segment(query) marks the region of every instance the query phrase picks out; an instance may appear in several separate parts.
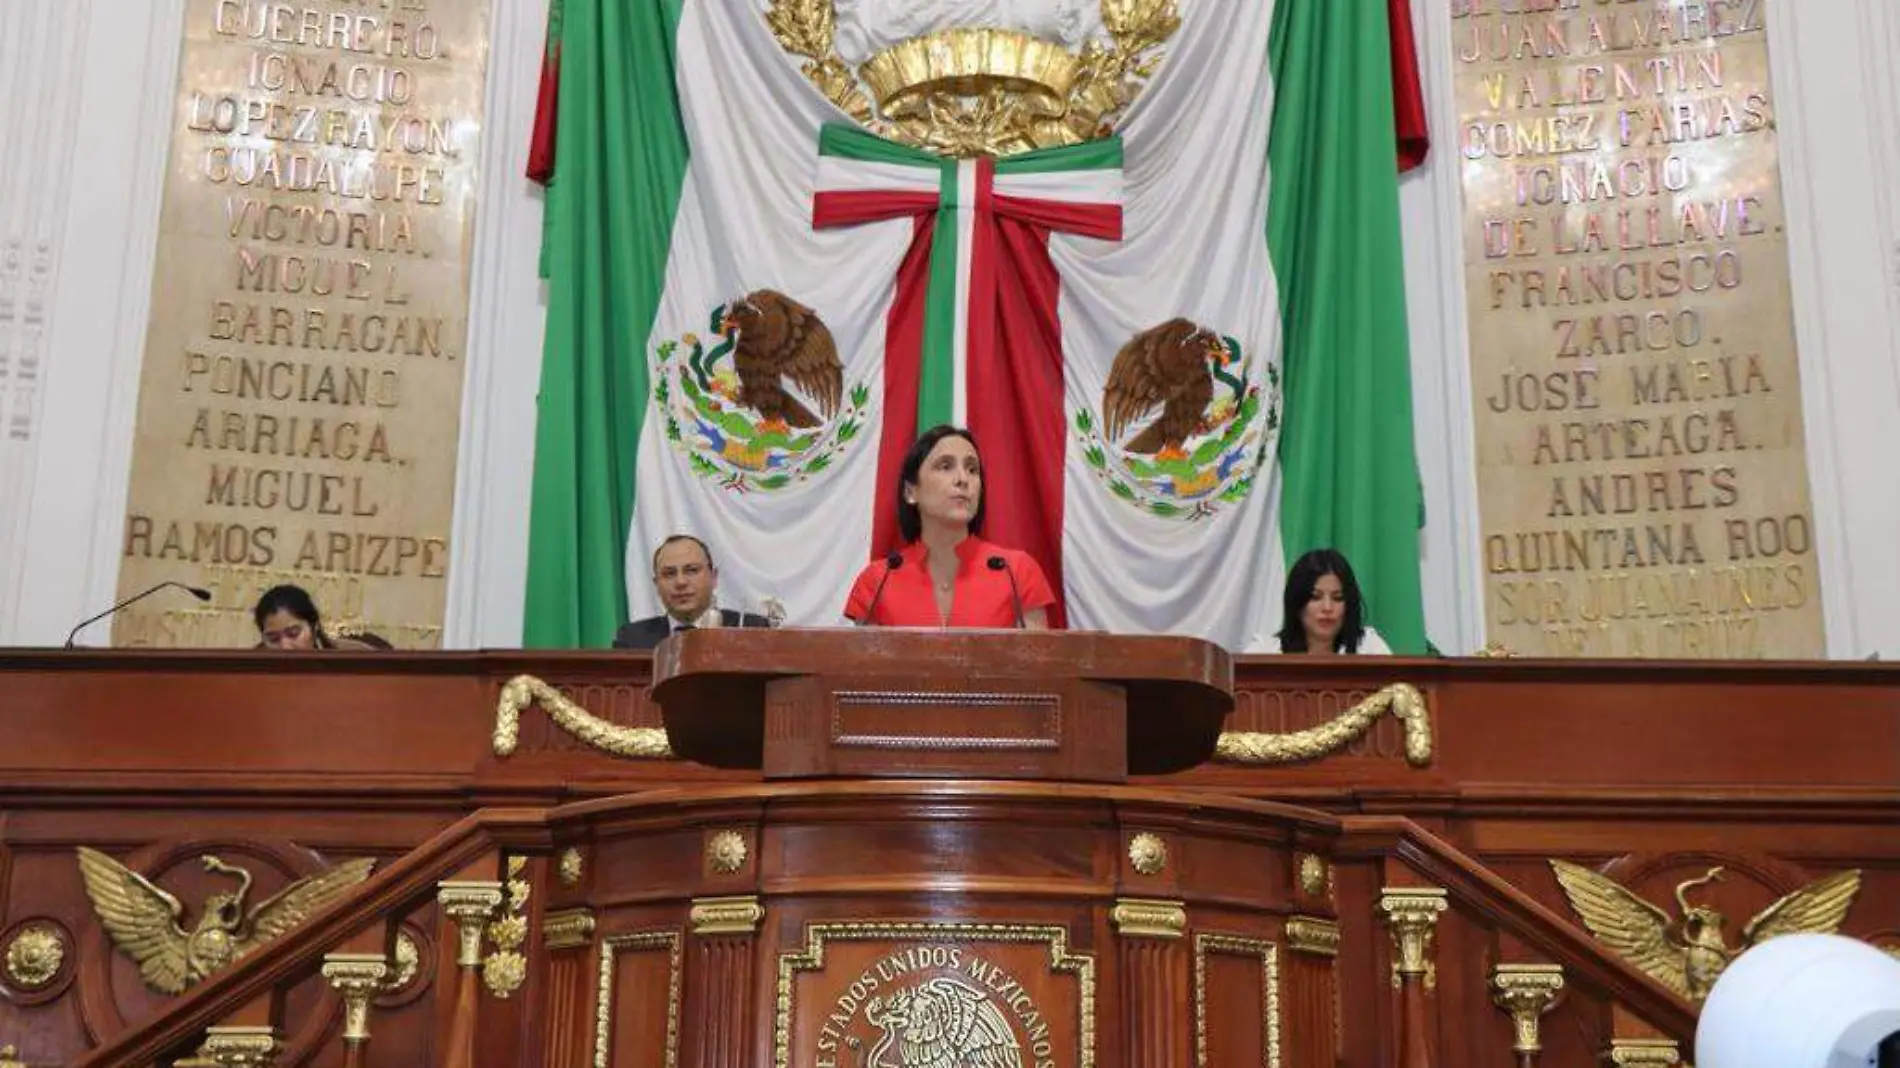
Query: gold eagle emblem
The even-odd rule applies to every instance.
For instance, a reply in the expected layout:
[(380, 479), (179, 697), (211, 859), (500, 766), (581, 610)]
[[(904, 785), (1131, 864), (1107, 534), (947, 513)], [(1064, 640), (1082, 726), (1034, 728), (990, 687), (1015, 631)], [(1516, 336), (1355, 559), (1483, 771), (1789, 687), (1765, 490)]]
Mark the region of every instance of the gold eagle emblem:
[[(984, 992), (951, 977), (938, 976), (884, 998), (873, 998), (867, 1006), (866, 1019), (884, 1032), (863, 1063), (866, 1068), (1022, 1068), (1021, 1048), (995, 1004)], [(885, 1059), (889, 1053), (896, 1053), (895, 1061)]]
[(1743, 929), (1740, 944), (1731, 949), (1726, 937), (1724, 914), (1708, 906), (1692, 904), (1687, 895), (1696, 888), (1720, 881), (1725, 870), (1718, 866), (1675, 887), (1680, 914), (1675, 918), (1606, 876), (1576, 864), (1551, 859), (1550, 864), (1570, 905), (1597, 940), (1670, 989), (1700, 1004), (1730, 962), (1746, 950), (1776, 936), (1797, 933), (1834, 933), (1843, 921), (1860, 889), (1861, 871), (1850, 870), (1820, 879), (1779, 899), (1752, 918)]
[(264, 944), (290, 931), (331, 901), (367, 879), (375, 862), (373, 858), (350, 859), (328, 870), (295, 881), (247, 911), (244, 903), (254, 880), (250, 872), (209, 854), (200, 858), (206, 871), (238, 878), (236, 891), (208, 896), (191, 931), (185, 929), (186, 908), (178, 898), (104, 853), (80, 846), (77, 856), (89, 897), (100, 920), (118, 948), (138, 965), (143, 979), (157, 993), (176, 994)]

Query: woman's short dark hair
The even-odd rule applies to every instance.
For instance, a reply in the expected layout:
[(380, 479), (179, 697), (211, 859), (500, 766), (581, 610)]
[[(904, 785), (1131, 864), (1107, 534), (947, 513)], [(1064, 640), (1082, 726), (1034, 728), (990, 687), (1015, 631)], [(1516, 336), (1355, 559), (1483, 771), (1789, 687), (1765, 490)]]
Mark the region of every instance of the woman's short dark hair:
[(1335, 641), (1335, 651), (1356, 654), (1365, 634), (1363, 597), (1351, 567), (1344, 555), (1333, 549), (1317, 549), (1308, 552), (1298, 559), (1289, 571), (1285, 585), (1283, 601), (1283, 625), (1278, 635), (1283, 653), (1302, 653), (1308, 651), (1303, 615), (1319, 581), (1327, 575), (1334, 575), (1341, 584), (1346, 607), (1341, 629)]
[(331, 643), (322, 626), (318, 610), (309, 593), (299, 586), (285, 584), (272, 587), (261, 596), (253, 611), (254, 622), (260, 633), (264, 630), (266, 621), (279, 611), (284, 611), (312, 628), (314, 644), (323, 648), (331, 647)]
[[(921, 515), (916, 505), (907, 500), (906, 488), (917, 483), (924, 462), (940, 442), (947, 437), (959, 437), (966, 441), (979, 456), (979, 470), (981, 466), (980, 450), (971, 432), (964, 428), (944, 424), (929, 429), (921, 435), (906, 454), (901, 468), (896, 502), (900, 534), (906, 543), (916, 542), (922, 535)], [(970, 534), (980, 533), (984, 514), (985, 489), (979, 485), (977, 504), (968, 527)]]

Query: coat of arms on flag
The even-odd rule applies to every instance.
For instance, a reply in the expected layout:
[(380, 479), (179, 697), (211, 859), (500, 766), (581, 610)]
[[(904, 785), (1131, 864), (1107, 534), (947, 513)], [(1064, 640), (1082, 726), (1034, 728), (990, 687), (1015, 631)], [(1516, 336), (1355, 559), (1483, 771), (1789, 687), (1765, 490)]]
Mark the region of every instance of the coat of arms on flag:
[(1138, 334), (1116, 354), (1099, 410), (1088, 406), (1076, 408), (1071, 420), (1086, 463), (1109, 492), (1157, 517), (1194, 521), (1215, 517), (1222, 506), (1247, 500), (1278, 429), (1278, 371), (1269, 366), (1266, 387), (1255, 384), (1238, 342), (1178, 318)]
[(538, 166), (552, 162), (547, 250), (550, 308), (529, 584), (529, 643), (602, 640), (620, 620), (655, 610), (645, 556), (666, 535), (692, 531), (717, 547), (722, 593), (736, 606), (783, 601), (791, 623), (837, 620), (849, 575), (895, 545), (896, 463), (920, 430), (944, 421), (969, 426), (982, 446), (989, 539), (1032, 554), (1060, 593), (1051, 620), (1113, 631), (1189, 633), (1242, 649), (1276, 628), (1285, 559), (1316, 544), (1338, 545), (1358, 564), (1377, 625), (1402, 648), (1419, 646), (1416, 505), (1397, 234), (1387, 5), (1293, 0), (559, 0), (559, 132), (538, 130)]
[(708, 331), (718, 341), (710, 346), (695, 332), (660, 341), (654, 351), (654, 402), (665, 421), (665, 437), (687, 456), (690, 469), (733, 491), (779, 490), (822, 474), (861, 433), (870, 401), (870, 388), (862, 380), (847, 388), (831, 332), (810, 308), (777, 291), (760, 290), (712, 310)]

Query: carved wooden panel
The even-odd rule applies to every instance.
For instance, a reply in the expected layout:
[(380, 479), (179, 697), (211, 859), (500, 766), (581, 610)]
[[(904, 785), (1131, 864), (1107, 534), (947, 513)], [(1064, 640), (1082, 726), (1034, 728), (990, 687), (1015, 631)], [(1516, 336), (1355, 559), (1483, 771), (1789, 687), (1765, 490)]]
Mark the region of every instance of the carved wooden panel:
[(1125, 1055), (1132, 1064), (1187, 1064), (1194, 1037), (1192, 1019), (1174, 1008), (1190, 1001), (1190, 954), (1182, 931), (1174, 937), (1127, 939), (1122, 946), (1122, 1021), (1125, 1037)]
[(677, 1068), (680, 1061), (682, 982), (682, 935), (677, 929), (648, 929), (609, 935), (601, 939), (594, 1044), (593, 1068)]
[(692, 1043), (688, 1048), (688, 1063), (706, 1068), (749, 1068), (757, 1023), (753, 994), (754, 961), (758, 950), (752, 937), (714, 936), (693, 938), (691, 983), (694, 995), (689, 999), (695, 1014)]
[(590, 956), (583, 952), (552, 953), (549, 957), (545, 1015), (543, 1063), (551, 1065), (582, 1065), (591, 1063), (593, 1026), (594, 987), (589, 981), (595, 974)]
[(1097, 964), (1094, 957), (1071, 951), (1069, 931), (1054, 925), (1000, 923), (873, 921), (812, 924), (805, 929), (805, 943), (779, 957), (775, 1009), (782, 1041), (775, 1044), (773, 1068), (812, 1068), (853, 1063), (860, 1052), (888, 1049), (904, 1032), (931, 1017), (967, 1016), (975, 1025), (947, 1051), (972, 1064), (1014, 1053), (1024, 1063), (1070, 1064), (1093, 1068), (1097, 1063)]
[(1286, 988), (1283, 1006), (1287, 1042), (1282, 1062), (1287, 1068), (1336, 1068), (1343, 1024), (1336, 961), (1331, 957), (1294, 950), (1287, 954), (1285, 970)]
[(955, 680), (935, 678), (913, 680), (842, 674), (778, 679), (765, 684), (763, 735), (768, 741), (762, 774), (769, 780), (810, 776), (947, 777), (1124, 781), (1129, 760), (1125, 701), (1119, 688), (1077, 679), (979, 678), (960, 689)]
[(1198, 931), (1193, 942), (1195, 1064), (1201, 1068), (1279, 1068), (1281, 1061), (1282, 1026), (1281, 947), (1267, 938), (1251, 934)]
[[(831, 743), (849, 748), (942, 750), (977, 749), (1055, 749), (1060, 745), (1063, 717), (1061, 695), (1049, 693), (935, 693), (931, 692), (849, 691), (835, 694), (831, 723)], [(952, 708), (979, 708), (981, 715), (962, 722), (931, 715)]]

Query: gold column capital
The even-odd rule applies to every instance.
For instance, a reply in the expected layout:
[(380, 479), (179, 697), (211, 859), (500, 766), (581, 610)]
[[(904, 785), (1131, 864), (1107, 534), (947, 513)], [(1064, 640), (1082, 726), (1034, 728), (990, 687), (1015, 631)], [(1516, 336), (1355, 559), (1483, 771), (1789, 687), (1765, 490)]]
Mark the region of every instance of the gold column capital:
[(458, 924), (458, 966), (465, 968), (480, 967), (482, 960), (482, 938), (489, 918), (502, 903), (504, 896), (503, 885), (498, 881), (445, 881), (438, 884), (438, 904), (444, 914)]
[(1384, 914), (1395, 946), (1396, 958), (1393, 963), (1393, 983), (1396, 988), (1409, 978), (1421, 978), (1428, 989), (1435, 987), (1436, 971), (1432, 952), (1438, 918), (1448, 907), (1448, 892), (1441, 888), (1419, 887), (1387, 887), (1382, 892), (1379, 907)]
[(754, 895), (696, 899), (691, 904), (689, 918), (693, 934), (698, 936), (721, 935), (750, 935), (756, 932), (765, 915), (765, 908)]
[(1557, 994), (1566, 984), (1561, 965), (1547, 964), (1499, 964), (1494, 968), (1492, 977), (1493, 999), (1496, 1005), (1511, 1015), (1514, 1028), (1513, 1051), (1522, 1054), (1535, 1054), (1541, 1052), (1540, 1017), (1550, 1009)]
[(1337, 957), (1342, 934), (1339, 926), (1335, 921), (1309, 916), (1296, 916), (1288, 919), (1285, 927), (1288, 944), (1294, 952), (1318, 956)]
[(222, 1068), (269, 1068), (281, 1047), (275, 1028), (270, 1026), (214, 1026), (207, 1029), (206, 1037), (196, 1057), (214, 1063)]
[(1125, 938), (1182, 939), (1185, 935), (1187, 920), (1185, 904), (1179, 901), (1133, 898), (1116, 899), (1110, 911), (1110, 919), (1118, 934)]
[(346, 1043), (361, 1043), (369, 1040), (368, 1015), (371, 1000), (382, 993), (390, 970), (387, 960), (382, 954), (339, 953), (325, 954), (320, 974), (342, 995), (345, 1008), (345, 1019), (342, 1037)]
[(1679, 1049), (1674, 1041), (1666, 1039), (1614, 1039), (1611, 1044), (1608, 1061), (1617, 1068), (1673, 1068), (1681, 1063)]
[(596, 927), (596, 919), (593, 913), (585, 908), (575, 908), (546, 914), (542, 921), (544, 944), (549, 951), (577, 948), (585, 945), (591, 940)]

